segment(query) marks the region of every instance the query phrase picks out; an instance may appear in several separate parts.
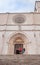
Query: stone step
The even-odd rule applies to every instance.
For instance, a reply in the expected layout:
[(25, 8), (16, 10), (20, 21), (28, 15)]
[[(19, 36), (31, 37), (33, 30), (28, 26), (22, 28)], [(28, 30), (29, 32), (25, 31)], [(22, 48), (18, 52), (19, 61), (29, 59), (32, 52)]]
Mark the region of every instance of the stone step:
[(0, 55), (0, 65), (40, 65), (40, 55)]

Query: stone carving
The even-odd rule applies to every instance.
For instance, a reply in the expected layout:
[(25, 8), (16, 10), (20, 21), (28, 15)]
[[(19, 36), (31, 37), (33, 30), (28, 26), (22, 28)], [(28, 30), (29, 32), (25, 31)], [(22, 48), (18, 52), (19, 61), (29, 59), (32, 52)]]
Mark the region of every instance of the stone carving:
[(15, 15), (13, 18), (13, 21), (16, 23), (24, 23), (25, 21), (25, 16), (21, 14), (17, 14), (19, 15)]

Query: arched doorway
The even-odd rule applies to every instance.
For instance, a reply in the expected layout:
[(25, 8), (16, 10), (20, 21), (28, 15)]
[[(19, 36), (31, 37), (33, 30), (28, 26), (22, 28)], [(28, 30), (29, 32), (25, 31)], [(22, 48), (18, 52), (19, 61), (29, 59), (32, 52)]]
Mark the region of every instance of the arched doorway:
[(15, 34), (11, 37), (9, 41), (8, 54), (14, 55), (12, 54), (17, 54), (16, 51), (16, 50), (20, 48), (24, 48), (24, 46), (27, 42), (28, 41), (25, 35), (21, 33), (17, 33)]
[(17, 36), (14, 42), (15, 43), (14, 46), (14, 53), (17, 54), (22, 54), (22, 50), (20, 53), (16, 51), (21, 50), (23, 49), (23, 45), (24, 41), (22, 38), (23, 37), (18, 36), (18, 38)]

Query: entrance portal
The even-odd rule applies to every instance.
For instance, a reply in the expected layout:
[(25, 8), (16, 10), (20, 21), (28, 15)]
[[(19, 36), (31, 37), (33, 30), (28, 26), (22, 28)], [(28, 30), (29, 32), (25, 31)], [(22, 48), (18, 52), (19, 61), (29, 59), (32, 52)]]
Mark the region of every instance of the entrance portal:
[(22, 54), (23, 44), (15, 44), (14, 47), (14, 53), (17, 54)]
[[(11, 37), (9, 41), (8, 52), (9, 55), (18, 54), (23, 54), (24, 52), (24, 51), (28, 50), (26, 49), (28, 48), (24, 49), (26, 44), (28, 41), (25, 35), (21, 33), (17, 33), (15, 34)], [(20, 52), (20, 50), (21, 48), (22, 52)]]

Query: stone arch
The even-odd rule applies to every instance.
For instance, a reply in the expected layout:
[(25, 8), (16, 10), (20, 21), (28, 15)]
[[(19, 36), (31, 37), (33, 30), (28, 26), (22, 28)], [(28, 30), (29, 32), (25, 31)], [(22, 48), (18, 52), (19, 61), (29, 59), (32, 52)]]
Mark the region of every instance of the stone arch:
[[(13, 54), (14, 51), (13, 50), (14, 46), (13, 48), (14, 44), (19, 44), (20, 44), (20, 43), (24, 45), (24, 44), (28, 43), (28, 39), (27, 38), (24, 34), (20, 33), (17, 33), (13, 35), (9, 40), (9, 45), (8, 50), (8, 54)], [(19, 43), (16, 43), (17, 42)]]

